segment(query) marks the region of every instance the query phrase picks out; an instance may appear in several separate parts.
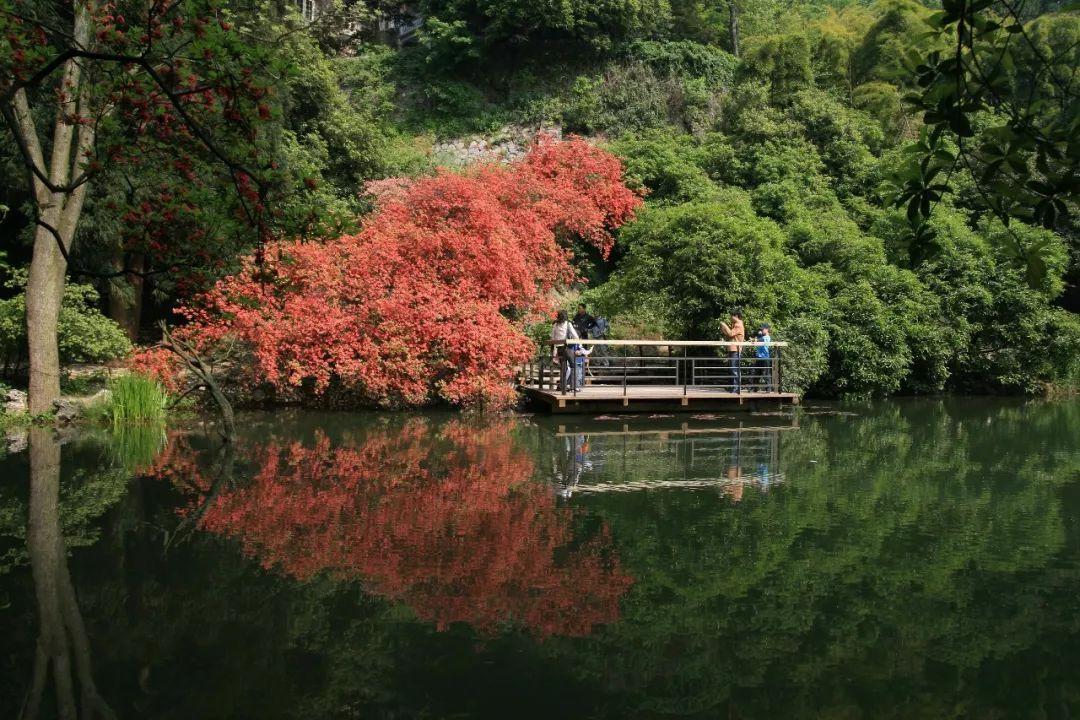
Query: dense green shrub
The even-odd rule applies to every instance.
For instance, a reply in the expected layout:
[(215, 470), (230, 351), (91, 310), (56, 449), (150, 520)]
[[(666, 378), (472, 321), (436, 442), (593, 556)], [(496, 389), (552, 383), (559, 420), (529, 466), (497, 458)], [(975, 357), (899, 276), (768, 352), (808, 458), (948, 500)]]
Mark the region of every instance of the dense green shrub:
[(783, 101), (789, 98), (795, 93), (810, 86), (813, 78), (811, 59), (811, 48), (809, 39), (806, 35), (792, 33), (763, 38), (747, 55), (743, 70), (749, 76), (768, 82), (773, 100)]
[(691, 41), (674, 41), (662, 42), (651, 40), (639, 40), (625, 46), (620, 54), (624, 58), (631, 61), (644, 63), (660, 74), (688, 78), (701, 78), (713, 86), (729, 87), (732, 83), (739, 60), (729, 53), (715, 46)]
[(563, 119), (570, 130), (615, 135), (665, 126), (672, 120), (673, 98), (681, 94), (681, 86), (677, 78), (661, 76), (646, 64), (632, 63), (624, 65), (613, 65), (601, 76), (581, 76), (574, 82), (569, 106)]
[(704, 198), (716, 188), (705, 171), (696, 161), (699, 156), (699, 144), (692, 136), (653, 131), (636, 135), (629, 135), (612, 144), (611, 149), (624, 160), (626, 176), (632, 184), (647, 189), (649, 199), (657, 203), (676, 203)]
[(606, 309), (611, 316), (638, 306), (656, 307), (663, 313), (667, 329), (685, 338), (719, 338), (719, 325), (735, 308), (743, 308), (748, 323), (774, 322), (802, 313), (823, 309), (823, 289), (783, 250), (784, 236), (777, 224), (755, 215), (746, 192), (725, 188), (708, 201), (688, 203), (668, 208), (656, 208), (643, 212), (639, 220), (625, 228), (619, 238), (626, 252), (621, 268), (610, 281), (618, 290), (613, 294), (624, 306)]
[[(121, 357), (131, 349), (130, 342), (120, 327), (113, 321), (103, 316), (97, 308), (98, 293), (92, 285), (70, 283), (66, 286), (59, 317), (58, 338), (61, 362), (104, 362)], [(0, 302), (0, 353), (6, 363), (14, 363), (26, 357), (25, 294), (21, 294)]]
[(929, 48), (938, 40), (929, 33), (923, 19), (934, 12), (916, 0), (880, 0), (876, 8), (878, 18), (861, 39), (850, 60), (855, 85), (870, 81), (881, 80), (897, 83), (911, 77), (910, 71), (904, 67), (905, 55), (912, 48)]
[[(963, 390), (1036, 392), (1050, 385), (1075, 385), (1076, 360), (1080, 352), (1074, 315), (1054, 308), (1051, 302), (1063, 289), (1060, 280), (1067, 258), (1062, 239), (1050, 232), (1014, 222), (1008, 231), (998, 223), (988, 223), (975, 231), (960, 212), (941, 206), (931, 219), (932, 245), (917, 258), (915, 270), (942, 305), (943, 335), (954, 339), (955, 348), (952, 360), (953, 385)], [(1030, 248), (1040, 246), (1046, 263), (1046, 273), (1040, 278), (1029, 277), (1028, 265), (1016, 257), (1016, 241)], [(894, 245), (902, 245), (907, 226), (899, 218), (879, 222), (874, 229)]]
[(531, 39), (539, 44), (548, 41), (572, 40), (597, 50), (609, 49), (622, 40), (653, 35), (666, 26), (670, 19), (670, 4), (666, 1), (633, 0), (617, 3), (601, 0), (569, 0), (559, 3), (537, 3), (524, 0), (425, 0), (419, 4), (425, 18), (435, 17), (446, 23), (461, 22), (481, 46), (495, 50)]

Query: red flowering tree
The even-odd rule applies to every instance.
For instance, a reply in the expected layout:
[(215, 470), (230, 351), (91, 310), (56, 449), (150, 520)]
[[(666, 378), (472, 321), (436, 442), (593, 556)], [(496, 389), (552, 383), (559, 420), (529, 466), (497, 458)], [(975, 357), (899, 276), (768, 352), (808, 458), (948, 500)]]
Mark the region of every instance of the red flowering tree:
[(423, 420), (413, 420), (401, 428), (376, 430), (357, 443), (335, 446), (322, 434), (311, 444), (274, 442), (240, 449), (255, 465), (252, 481), (214, 491), (176, 443), (158, 464), (156, 474), (175, 479), (194, 498), (186, 513), (197, 512), (199, 528), (234, 538), (266, 567), (306, 580), (324, 572), (340, 579), (362, 579), (372, 591), (408, 604), (420, 618), (443, 627), (460, 621), (488, 633), (507, 623), (522, 625), (538, 636), (588, 634), (595, 625), (617, 621), (620, 599), (633, 581), (621, 570), (606, 526), (585, 539), (574, 535), (572, 510), (557, 504), (550, 485), (534, 481), (532, 457), (512, 439), (512, 429), (506, 422), (477, 427), (454, 422), (436, 432)]
[[(26, 172), (25, 193), (36, 225), (27, 288), (27, 323), (30, 367), (29, 409), (34, 414), (50, 411), (59, 393), (58, 316), (68, 262), (89, 189), (105, 171), (125, 164), (148, 163), (169, 178), (154, 195), (119, 199), (115, 211), (132, 230), (198, 215), (198, 194), (172, 190), (175, 178), (192, 183), (195, 168), (215, 168), (214, 186), (232, 185), (240, 219), (260, 240), (267, 232), (267, 193), (278, 183), (270, 161), (277, 136), (265, 127), (278, 111), (272, 85), (283, 70), (267, 48), (233, 27), (229, 13), (203, 0), (132, 0), (44, 2), (29, 0), (0, 0), (0, 113)], [(135, 233), (144, 251), (160, 252), (168, 264), (178, 255), (146, 233)]]
[(418, 405), (438, 399), (460, 404), (509, 402), (513, 369), (532, 352), (520, 319), (546, 309), (551, 288), (576, 280), (565, 238), (579, 236), (607, 253), (613, 240), (609, 232), (631, 218), (641, 199), (625, 187), (618, 158), (577, 138), (567, 141), (541, 140), (522, 162), (507, 166), (486, 165), (460, 173), (445, 172), (412, 181), (385, 181), (375, 184), (376, 208), (358, 234), (323, 243), (281, 242), (270, 244), (259, 258), (249, 258), (242, 272), (224, 279), (194, 304), (182, 310), (191, 322), (182, 333), (201, 347), (229, 341), (250, 351), (249, 382), (269, 382), (281, 392), (322, 394), (335, 385), (364, 402), (383, 405)]

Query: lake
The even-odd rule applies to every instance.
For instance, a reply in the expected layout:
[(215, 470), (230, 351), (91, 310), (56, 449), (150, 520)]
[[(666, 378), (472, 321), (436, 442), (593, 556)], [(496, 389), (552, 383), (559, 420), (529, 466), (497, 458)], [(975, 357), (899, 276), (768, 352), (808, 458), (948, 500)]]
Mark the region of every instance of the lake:
[(479, 418), (448, 414), (274, 412), (241, 414), (236, 448), (222, 450), (209, 426), (14, 432), (0, 468), (0, 717), (59, 717), (86, 708), (96, 717), (170, 718), (1071, 718), (1080, 711), (1080, 403), (979, 399), (928, 399), (859, 404), (808, 404), (793, 413)]

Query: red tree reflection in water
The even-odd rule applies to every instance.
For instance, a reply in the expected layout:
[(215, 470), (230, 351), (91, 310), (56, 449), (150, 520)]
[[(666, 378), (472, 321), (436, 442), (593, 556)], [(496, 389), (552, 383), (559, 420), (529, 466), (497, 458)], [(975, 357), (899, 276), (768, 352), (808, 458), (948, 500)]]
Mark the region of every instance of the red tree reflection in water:
[(531, 480), (534, 465), (529, 454), (514, 442), (508, 422), (478, 428), (453, 422), (436, 433), (421, 419), (399, 428), (375, 431), (353, 446), (336, 447), (322, 434), (310, 448), (299, 443), (258, 445), (243, 453), (258, 464), (253, 481), (237, 489), (224, 489), (211, 498), (198, 522), (202, 529), (239, 539), (244, 549), (268, 568), (277, 568), (302, 580), (324, 572), (343, 578), (363, 577), (371, 590), (409, 604), (423, 620), (434, 622), (441, 629), (455, 622), (465, 622), (486, 633), (507, 622), (519, 623), (538, 635), (588, 635), (594, 625), (618, 620), (618, 600), (633, 581), (619, 567), (606, 526), (585, 542), (574, 541), (571, 509), (558, 506), (549, 487)]

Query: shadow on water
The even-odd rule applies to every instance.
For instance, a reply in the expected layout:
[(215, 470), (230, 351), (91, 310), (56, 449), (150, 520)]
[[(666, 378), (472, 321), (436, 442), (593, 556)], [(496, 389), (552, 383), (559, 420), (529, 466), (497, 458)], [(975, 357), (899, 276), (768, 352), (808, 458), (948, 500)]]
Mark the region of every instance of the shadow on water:
[(0, 500), (0, 623), (9, 628), (0, 657), (0, 716), (37, 710), (37, 717), (74, 716), (75, 708), (124, 717), (742, 717), (1074, 717), (1080, 706), (1080, 551), (1080, 404), (925, 400), (849, 407), (811, 406), (796, 414), (471, 419), (448, 414), (376, 415), (287, 412), (241, 416), (235, 450), (218, 446), (214, 433), (196, 428), (73, 437), (62, 449), (50, 432), (34, 430), (29, 450), (0, 459)]

